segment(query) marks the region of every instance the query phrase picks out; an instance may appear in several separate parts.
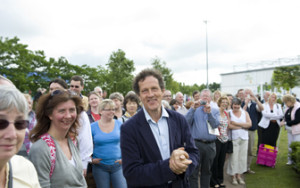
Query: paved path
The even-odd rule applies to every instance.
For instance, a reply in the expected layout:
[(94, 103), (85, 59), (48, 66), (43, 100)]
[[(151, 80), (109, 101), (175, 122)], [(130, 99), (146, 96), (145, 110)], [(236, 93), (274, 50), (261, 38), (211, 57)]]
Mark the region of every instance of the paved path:
[[(226, 173), (227, 166), (228, 160), (227, 161), (228, 156), (227, 155), (224, 167), (224, 183), (226, 186), (226, 188), (246, 188), (246, 185), (234, 185), (231, 183), (232, 179), (231, 176)], [(245, 181), (243, 174), (242, 176)]]

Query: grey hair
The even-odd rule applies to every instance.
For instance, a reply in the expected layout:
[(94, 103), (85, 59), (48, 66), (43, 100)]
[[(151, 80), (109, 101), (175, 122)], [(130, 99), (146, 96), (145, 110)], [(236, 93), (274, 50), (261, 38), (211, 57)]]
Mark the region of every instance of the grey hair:
[(163, 106), (165, 106), (163, 107), (171, 110), (172, 109), (168, 102), (169, 101), (163, 100), (161, 101)]
[(113, 92), (115, 93), (110, 94), (109, 99), (114, 100), (112, 99), (117, 99), (121, 101), (122, 103), (124, 101), (124, 97), (121, 93), (117, 92)]
[(11, 86), (5, 85), (0, 85), (0, 111), (11, 111), (15, 109), (20, 113), (24, 114), (25, 118), (27, 118), (28, 114), (28, 105), (27, 100), (26, 100), (24, 95), (16, 88)]
[(103, 99), (99, 105), (99, 109), (98, 107), (99, 110), (104, 110), (106, 106), (108, 106), (112, 108), (115, 108), (115, 103), (110, 99), (105, 99), (104, 101)]
[(15, 86), (12, 81), (5, 77), (1, 75), (0, 76), (0, 82), (4, 82), (3, 81), (7, 83), (3, 83), (0, 85), (9, 85), (10, 84), (15, 87)]
[(182, 95), (184, 94), (182, 92), (178, 92), (175, 94), (175, 98), (179, 95), (181, 94)]
[(209, 92), (210, 97), (212, 97), (212, 93), (210, 89), (203, 89), (200, 94), (202, 96), (204, 92)]
[(95, 89), (100, 89), (101, 92), (103, 92), (102, 88), (100, 86), (96, 86), (94, 89), (95, 92), (97, 90)]

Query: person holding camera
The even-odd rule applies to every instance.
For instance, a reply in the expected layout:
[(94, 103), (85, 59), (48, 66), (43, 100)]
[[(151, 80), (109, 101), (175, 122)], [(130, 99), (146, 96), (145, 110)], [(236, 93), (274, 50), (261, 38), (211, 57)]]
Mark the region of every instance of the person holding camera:
[(201, 188), (210, 188), (211, 169), (216, 153), (216, 144), (215, 146), (216, 135), (209, 134), (209, 126), (214, 129), (218, 127), (220, 123), (219, 122), (218, 118), (220, 115), (219, 110), (215, 108), (211, 108), (210, 104), (211, 98), (211, 92), (208, 88), (201, 91), (200, 100), (195, 101), (185, 116), (191, 128), (191, 132), (192, 136), (195, 141), (195, 144), (199, 151), (200, 155), (199, 164), (196, 168), (192, 174), (190, 178), (190, 188), (198, 188), (198, 182), (199, 172), (201, 172), (200, 180)]

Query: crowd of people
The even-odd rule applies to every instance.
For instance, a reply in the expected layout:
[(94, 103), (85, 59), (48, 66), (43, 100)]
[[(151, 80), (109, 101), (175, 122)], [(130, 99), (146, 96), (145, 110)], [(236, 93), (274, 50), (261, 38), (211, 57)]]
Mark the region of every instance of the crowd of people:
[[(86, 179), (87, 174), (91, 173), (97, 188), (150, 187), (183, 188), (192, 188), (225, 187), (224, 178), (225, 173), (231, 176), (233, 185), (244, 184), (243, 173), (255, 174), (250, 168), (253, 156), (257, 154), (252, 150), (261, 144), (265, 144), (276, 147), (281, 127), (285, 127), (288, 134), (288, 144), (294, 141), (300, 141), (300, 104), (294, 96), (287, 94), (282, 97), (283, 105), (277, 102), (277, 94), (265, 90), (262, 100), (249, 89), (245, 88), (238, 90), (236, 94), (232, 93), (227, 93), (217, 90), (212, 93), (209, 89), (193, 92), (191, 101), (185, 101), (182, 91), (174, 94), (164, 86), (162, 75), (154, 69), (145, 69), (134, 78), (133, 89), (124, 96), (119, 92), (114, 92), (106, 99), (100, 86), (98, 86), (86, 96), (83, 95), (84, 81), (81, 76), (76, 75), (71, 78), (69, 85), (63, 80), (59, 78), (52, 80), (49, 84), (48, 92), (42, 91), (36, 99), (35, 109), (31, 95), (21, 93), (12, 82), (0, 75), (0, 187), (69, 187), (92, 187)], [(225, 157), (228, 156), (228, 165), (224, 172)], [(254, 146), (255, 135), (258, 135), (258, 145)], [(291, 156), (288, 156), (287, 164), (292, 164)]]

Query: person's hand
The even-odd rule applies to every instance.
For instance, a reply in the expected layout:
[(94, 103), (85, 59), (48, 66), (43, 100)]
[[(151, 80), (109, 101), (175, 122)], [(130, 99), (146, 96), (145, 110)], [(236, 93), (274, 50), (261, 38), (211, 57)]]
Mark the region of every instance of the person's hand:
[(170, 158), (169, 162), (169, 166), (170, 168), (174, 173), (179, 175), (180, 174), (184, 173), (188, 167), (188, 165), (192, 163), (192, 162), (193, 161), (189, 160), (189, 156), (187, 152), (183, 150), (185, 149), (183, 148), (179, 148), (175, 150), (173, 150), (173, 151)]
[(195, 109), (201, 106), (200, 104), (200, 100), (198, 100), (194, 102), (192, 106), (193, 109)]
[(280, 123), (280, 125), (281, 127), (285, 125), (286, 123), (283, 119)]
[(245, 100), (245, 106), (247, 106), (251, 99), (248, 97), (246, 97)]
[(120, 159), (121, 160), (116, 160), (115, 163), (117, 163), (122, 164), (122, 160)]
[(100, 158), (93, 158), (92, 161), (93, 164), (99, 164), (102, 159)]
[(87, 169), (83, 169), (83, 174), (85, 178), (87, 174)]
[(211, 113), (211, 108), (210, 104), (207, 103), (204, 107), (204, 112), (207, 113)]

